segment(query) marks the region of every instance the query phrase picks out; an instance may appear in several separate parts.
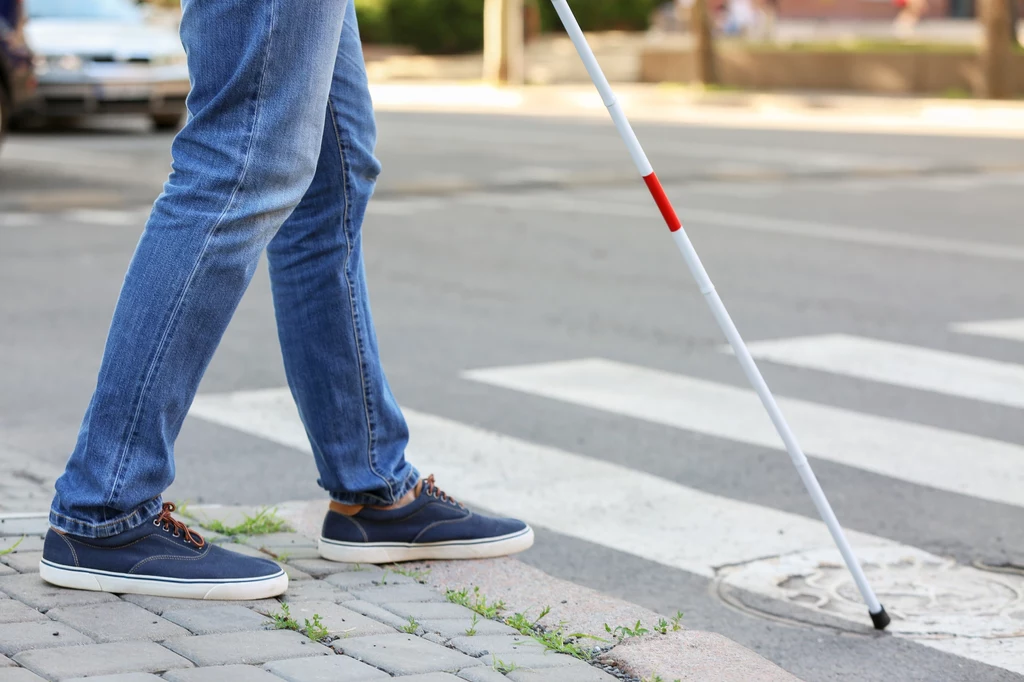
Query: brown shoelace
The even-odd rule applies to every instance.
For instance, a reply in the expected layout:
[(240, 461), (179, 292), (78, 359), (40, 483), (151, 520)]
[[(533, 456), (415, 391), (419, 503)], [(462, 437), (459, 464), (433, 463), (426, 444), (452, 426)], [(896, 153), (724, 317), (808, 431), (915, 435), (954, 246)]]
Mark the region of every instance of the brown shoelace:
[(432, 474), (423, 481), (422, 493), (425, 494), (430, 495), (445, 502), (456, 504), (461, 507), (465, 506), (438, 488), (433, 474)]
[(185, 541), (193, 544), (198, 548), (203, 548), (206, 543), (202, 535), (197, 532), (193, 531), (184, 523), (176, 519), (171, 515), (176, 509), (175, 505), (169, 502), (165, 502), (159, 515), (153, 521), (154, 525), (161, 526), (166, 531), (173, 530), (174, 537), (181, 537), (183, 534)]

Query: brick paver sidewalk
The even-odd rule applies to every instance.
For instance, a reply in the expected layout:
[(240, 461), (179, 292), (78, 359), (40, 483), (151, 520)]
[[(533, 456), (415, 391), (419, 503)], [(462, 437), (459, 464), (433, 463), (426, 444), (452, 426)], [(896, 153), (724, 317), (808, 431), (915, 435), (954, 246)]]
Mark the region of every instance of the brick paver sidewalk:
[[(36, 519), (0, 527), (0, 552), (24, 536), (15, 550), (0, 557), (0, 682), (26, 682), (80, 680), (95, 682), (365, 682), (395, 678), (408, 682), (611, 682), (617, 678), (576, 658), (546, 651), (542, 645), (499, 622), (479, 618), (468, 608), (448, 602), (444, 595), (393, 569), (326, 562), (318, 558), (313, 541), (293, 532), (248, 537), (229, 547), (247, 554), (276, 557), (288, 571), (292, 583), (283, 598), (248, 602), (213, 602), (65, 590), (48, 585), (37, 576), (46, 520)], [(316, 614), (329, 634), (319, 641), (290, 629), (275, 629), (272, 613), (281, 616), (284, 604), (301, 630)], [(214, 541), (228, 541), (211, 533)]]

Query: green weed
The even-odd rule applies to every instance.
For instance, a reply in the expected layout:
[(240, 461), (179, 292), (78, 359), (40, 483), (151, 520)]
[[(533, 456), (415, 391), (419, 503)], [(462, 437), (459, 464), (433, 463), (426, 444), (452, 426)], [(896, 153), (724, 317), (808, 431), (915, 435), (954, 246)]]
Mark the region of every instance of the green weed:
[(253, 516), (245, 516), (243, 521), (237, 525), (228, 527), (222, 522), (216, 519), (204, 522), (200, 525), (217, 533), (230, 537), (246, 535), (261, 535), (280, 532), (288, 530), (286, 521), (276, 515), (276, 509), (264, 508)]
[(312, 641), (317, 642), (321, 642), (329, 636), (329, 631), (324, 625), (319, 614), (314, 613), (312, 621), (305, 619), (305, 635)]
[(415, 634), (420, 627), (420, 624), (416, 621), (414, 617), (410, 617), (408, 621), (407, 625), (401, 627), (400, 630), (408, 634)]
[(446, 591), (446, 597), (449, 602), (461, 605), (474, 611), (484, 617), (492, 620), (497, 619), (506, 608), (504, 601), (496, 601), (489, 604), (485, 596), (481, 595), (478, 587), (474, 587), (471, 594), (468, 588), (457, 591), (450, 589)]
[(475, 636), (477, 633), (478, 618), (478, 614), (474, 613), (472, 619), (470, 627), (465, 630), (466, 636)]
[(507, 674), (517, 669), (518, 667), (514, 662), (506, 663), (500, 659), (494, 657), (492, 666), (494, 670), (502, 674)]
[(0, 556), (3, 556), (11, 554), (16, 551), (17, 547), (25, 540), (25, 536), (21, 536), (13, 545), (6, 549), (0, 551)]
[(299, 624), (291, 617), (289, 606), (286, 604), (282, 604), (280, 613), (273, 613), (269, 614), (274, 622), (274, 629), (282, 629), (298, 631), (300, 630)]
[[(634, 637), (639, 637), (651, 631), (644, 627), (639, 619), (633, 627), (625, 626), (621, 625), (613, 628), (606, 622), (604, 626), (607, 632), (620, 641)], [(666, 631), (668, 625), (666, 622)]]

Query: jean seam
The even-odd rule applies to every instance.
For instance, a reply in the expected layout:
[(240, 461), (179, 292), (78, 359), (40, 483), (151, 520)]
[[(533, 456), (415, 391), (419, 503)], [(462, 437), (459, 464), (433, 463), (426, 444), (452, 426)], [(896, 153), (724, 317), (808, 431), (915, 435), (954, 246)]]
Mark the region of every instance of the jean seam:
[(260, 119), (262, 96), (272, 49), (272, 43), (277, 14), (277, 1), (272, 0), (270, 4), (270, 17), (264, 58), (256, 94), (253, 120), (239, 178), (224, 208), (207, 235), (202, 248), (174, 306), (139, 394), (138, 404), (119, 458), (116, 472), (106, 504), (111, 507), (117, 495), (124, 467), (145, 402), (146, 394), (154, 377), (158, 371), (179, 317), (179, 313), (190, 291), (191, 287), (209, 249), (210, 244), (224, 221), (225, 217), (231, 209), (244, 182), (252, 155), (252, 149)]
[(333, 103), (329, 98), (328, 108), (337, 143), (338, 151), (342, 166), (342, 190), (345, 202), (342, 221), (342, 229), (346, 242), (346, 253), (343, 268), (349, 299), (353, 331), (355, 338), (358, 367), (363, 395), (364, 413), (368, 430), (367, 451), (367, 460), (370, 471), (386, 485), (392, 503), (394, 499), (394, 491), (390, 481), (385, 478), (377, 469), (374, 456), (375, 440), (375, 427), (369, 402), (368, 386), (363, 355), (362, 339), (356, 313), (356, 302), (353, 295), (354, 289), (349, 269), (352, 252), (349, 230), (349, 209), (351, 201), (348, 178), (349, 167), (345, 153)]

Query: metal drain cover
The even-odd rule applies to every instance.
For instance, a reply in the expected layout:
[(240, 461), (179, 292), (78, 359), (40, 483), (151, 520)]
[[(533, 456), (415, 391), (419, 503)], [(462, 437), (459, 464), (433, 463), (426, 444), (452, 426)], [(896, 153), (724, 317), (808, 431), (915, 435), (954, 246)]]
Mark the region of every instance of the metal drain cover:
[[(916, 639), (960, 637), (993, 639), (1024, 638), (1024, 575), (984, 571), (907, 547), (877, 546), (858, 551), (867, 577), (892, 619), (891, 632)], [(722, 585), (768, 599), (741, 599), (746, 607), (772, 616), (820, 624), (824, 618), (831, 623), (848, 623), (850, 631), (863, 631), (867, 617), (866, 608), (856, 587), (837, 551), (829, 549), (813, 551), (760, 560), (722, 569), (717, 576)]]

